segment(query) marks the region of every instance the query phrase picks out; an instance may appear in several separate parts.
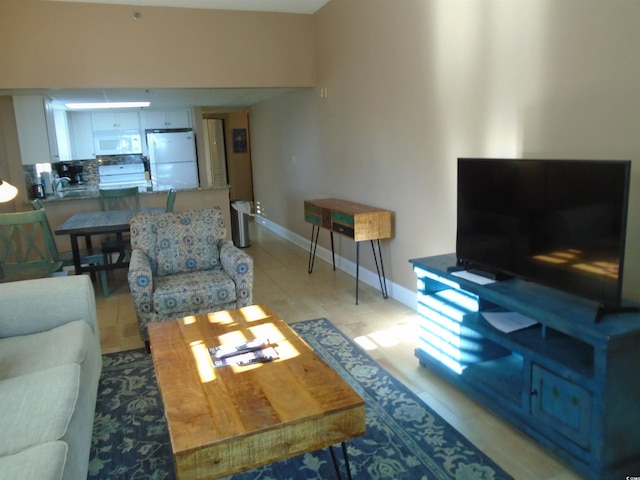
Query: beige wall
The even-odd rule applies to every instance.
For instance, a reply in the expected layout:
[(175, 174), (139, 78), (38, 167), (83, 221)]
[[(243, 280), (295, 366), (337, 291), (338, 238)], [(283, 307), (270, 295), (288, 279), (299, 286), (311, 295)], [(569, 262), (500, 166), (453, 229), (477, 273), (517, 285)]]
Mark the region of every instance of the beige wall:
[[(262, 13), (76, 3), (2, 0), (0, 6), (0, 88), (30, 88), (73, 87), (82, 88), (127, 87), (150, 88), (186, 87), (281, 87), (310, 86), (315, 84), (313, 18), (308, 15)], [(139, 20), (134, 19), (134, 11), (142, 13)]]
[[(415, 278), (407, 259), (455, 251), (456, 158), (462, 156), (548, 157), (626, 159), (633, 160), (624, 296), (640, 301), (640, 73), (640, 2), (632, 0), (588, 1), (510, 0), (333, 0), (315, 15), (318, 47), (318, 88), (294, 92), (254, 107), (252, 121), (255, 198), (268, 219), (305, 238), (311, 229), (303, 220), (303, 198), (335, 196), (395, 211), (395, 237), (382, 248), (388, 277), (399, 286), (415, 291)], [(354, 261), (353, 243), (341, 239), (336, 247), (340, 255)], [(361, 259), (373, 271), (369, 251)], [(328, 98), (320, 98), (320, 87), (327, 86)], [(328, 234), (320, 238), (328, 249)]]

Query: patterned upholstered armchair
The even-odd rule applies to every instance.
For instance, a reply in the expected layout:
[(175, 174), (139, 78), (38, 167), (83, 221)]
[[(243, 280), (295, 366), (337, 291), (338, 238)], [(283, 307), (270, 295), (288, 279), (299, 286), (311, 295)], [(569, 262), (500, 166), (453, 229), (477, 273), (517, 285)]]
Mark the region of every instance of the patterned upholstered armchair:
[(153, 214), (149, 213), (139, 214), (131, 218), (131, 241), (132, 251), (128, 275), (128, 280), (136, 311), (141, 338), (149, 347), (147, 323), (174, 319), (196, 314), (243, 307), (252, 304), (253, 260), (250, 256), (234, 246), (232, 242), (224, 239), (226, 231), (222, 214), (219, 207), (182, 212)]

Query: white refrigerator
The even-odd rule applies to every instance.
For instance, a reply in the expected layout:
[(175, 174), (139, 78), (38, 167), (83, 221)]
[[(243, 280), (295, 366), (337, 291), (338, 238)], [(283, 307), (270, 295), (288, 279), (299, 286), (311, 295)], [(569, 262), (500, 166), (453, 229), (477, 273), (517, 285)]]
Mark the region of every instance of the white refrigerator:
[(146, 131), (150, 170), (153, 191), (197, 188), (199, 184), (194, 131), (188, 129), (182, 130), (150, 130)]

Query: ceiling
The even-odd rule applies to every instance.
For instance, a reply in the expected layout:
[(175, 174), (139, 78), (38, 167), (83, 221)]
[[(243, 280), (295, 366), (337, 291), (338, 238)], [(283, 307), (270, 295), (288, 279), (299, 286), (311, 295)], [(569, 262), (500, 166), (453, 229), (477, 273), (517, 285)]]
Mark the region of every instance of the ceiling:
[(194, 8), (256, 11), (313, 14), (330, 0), (48, 0), (51, 1), (64, 1), (82, 3), (96, 3), (125, 5)]
[[(54, 99), (54, 108), (63, 108), (66, 103), (118, 101), (151, 101), (151, 108), (163, 109), (199, 106), (237, 108), (244, 108), (279, 95), (291, 89), (282, 88), (232, 88), (228, 89), (51, 89), (29, 90), (0, 90), (0, 95), (40, 94)], [(97, 3), (142, 6), (153, 6), (237, 10), (313, 14), (330, 0), (47, 0), (86, 3)]]

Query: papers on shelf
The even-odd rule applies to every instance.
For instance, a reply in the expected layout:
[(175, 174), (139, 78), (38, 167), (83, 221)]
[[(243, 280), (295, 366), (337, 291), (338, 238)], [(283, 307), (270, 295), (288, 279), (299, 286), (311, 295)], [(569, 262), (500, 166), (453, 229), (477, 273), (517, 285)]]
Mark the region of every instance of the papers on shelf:
[(253, 340), (244, 344), (234, 345), (225, 345), (217, 347), (211, 347), (209, 350), (214, 366), (217, 367), (228, 365), (248, 365), (256, 363), (267, 362), (278, 358), (278, 354), (273, 345), (268, 340)]
[(509, 311), (507, 312), (481, 312), (481, 314), (491, 325), (500, 330), (507, 333), (527, 328), (538, 323), (538, 322), (518, 313)]
[(455, 271), (450, 274), (470, 281), (480, 285), (485, 285), (495, 283), (495, 280), (488, 278), (484, 276), (472, 273), (466, 270), (462, 270), (458, 271)]

